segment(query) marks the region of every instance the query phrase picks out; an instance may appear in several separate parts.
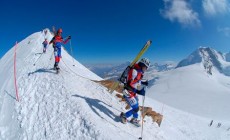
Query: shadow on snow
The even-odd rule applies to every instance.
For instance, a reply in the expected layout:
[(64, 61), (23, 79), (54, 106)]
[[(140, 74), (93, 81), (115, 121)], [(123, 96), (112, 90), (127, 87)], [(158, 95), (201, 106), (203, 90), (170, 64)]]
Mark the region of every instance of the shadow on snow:
[(56, 71), (53, 71), (52, 72), (53, 68), (48, 69), (42, 68), (38, 69), (37, 70), (33, 72), (29, 72), (28, 75), (29, 77), (31, 74), (40, 73), (54, 73), (55, 75)]
[[(110, 106), (104, 102), (97, 99), (93, 99), (91, 98), (85, 97), (78, 95), (73, 95), (71, 96), (78, 97), (84, 99), (89, 106), (93, 111), (96, 114), (103, 119), (105, 119), (104, 117), (99, 114), (101, 113), (98, 113), (101, 112), (102, 112), (106, 115), (110, 117), (112, 119), (116, 121), (119, 121), (117, 117), (117, 115), (116, 115), (110, 110), (105, 106)], [(99, 111), (99, 112), (98, 111), (96, 110), (100, 110)]]

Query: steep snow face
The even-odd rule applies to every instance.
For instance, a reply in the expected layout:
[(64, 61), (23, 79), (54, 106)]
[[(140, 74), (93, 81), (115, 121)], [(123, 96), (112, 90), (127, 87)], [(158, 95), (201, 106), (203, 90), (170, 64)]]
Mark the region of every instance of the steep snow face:
[(206, 73), (212, 74), (213, 68), (216, 68), (219, 72), (224, 74), (226, 75), (230, 75), (230, 73), (228, 72), (230, 65), (230, 63), (226, 62), (226, 61), (223, 54), (221, 52), (217, 52), (216, 50), (209, 48), (202, 47), (195, 51), (185, 59), (178, 63), (177, 68), (190, 65), (197, 63), (202, 63), (204, 67), (204, 69), (208, 72)]
[[(31, 35), (22, 41), (17, 45), (17, 79), (19, 95), (20, 102), (15, 102), (15, 93), (14, 84), (13, 69), (14, 47), (7, 52), (2, 58), (0, 62), (1, 67), (0, 72), (0, 89), (1, 93), (0, 98), (0, 139), (23, 139), (27, 137), (23, 136), (26, 134), (28, 139), (34, 139), (27, 133), (31, 132), (38, 131), (39, 128), (31, 128), (38, 123), (40, 123), (40, 120), (35, 121), (38, 115), (47, 115), (45, 114), (39, 113), (39, 110), (43, 112), (45, 110), (49, 111), (46, 113), (51, 113), (50, 109), (45, 109), (49, 103), (42, 102), (43, 98), (47, 97), (51, 100), (46, 100), (47, 102), (53, 100), (47, 96), (53, 97), (52, 94), (57, 93), (64, 92), (64, 88), (62, 85), (63, 80), (62, 74), (58, 77), (52, 69), (54, 62), (53, 50), (52, 46), (49, 46), (46, 54), (42, 53), (43, 46), (41, 45), (45, 38), (51, 40), (52, 36), (49, 31), (46, 36), (42, 32), (38, 32)], [(63, 60), (60, 62), (61, 72), (67, 73), (68, 71), (72, 71), (77, 75), (83, 75), (84, 78), (89, 79), (96, 80), (100, 80), (102, 79), (90, 71), (78, 62), (72, 59), (72, 57), (68, 55), (66, 51), (63, 48), (62, 53)], [(24, 130), (26, 126), (30, 130)], [(32, 65), (37, 61), (36, 66)], [(56, 104), (59, 102), (50, 102)], [(30, 121), (28, 125), (26, 121)], [(43, 103), (42, 107), (39, 106)], [(34, 122), (35, 124), (29, 124)], [(72, 65), (75, 64), (75, 67)], [(53, 96), (60, 97), (55, 95)]]

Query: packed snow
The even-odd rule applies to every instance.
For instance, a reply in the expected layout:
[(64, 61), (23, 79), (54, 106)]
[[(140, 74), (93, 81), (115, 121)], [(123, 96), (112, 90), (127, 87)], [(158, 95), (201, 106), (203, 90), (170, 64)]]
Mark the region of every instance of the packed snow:
[[(43, 48), (42, 43), (45, 38), (51, 39), (52, 35), (49, 31), (46, 36), (43, 32), (36, 32), (17, 44), (17, 79), (20, 102), (16, 101), (15, 95), (13, 71), (13, 65), (14, 47), (4, 55), (0, 61), (0, 92), (0, 140), (30, 140), (45, 139), (50, 140), (57, 139), (62, 140), (91, 139), (110, 140), (125, 139), (129, 140), (138, 139), (141, 135), (141, 128), (136, 127), (131, 124), (122, 124), (119, 120), (118, 116), (121, 111), (125, 111), (125, 104), (121, 102), (115, 97), (115, 93), (109, 94), (106, 88), (93, 81), (102, 79), (90, 71), (77, 61), (72, 58), (63, 48), (62, 51), (62, 59), (60, 63), (61, 70), (59, 74), (52, 70), (54, 62), (53, 49), (51, 44), (45, 54), (41, 53)], [(145, 106), (153, 107), (154, 110), (164, 115), (163, 121), (160, 127), (152, 121), (150, 117), (145, 117), (143, 139), (148, 140), (201, 140), (205, 139), (210, 140), (226, 140), (230, 139), (230, 124), (228, 119), (229, 107), (226, 100), (229, 99), (229, 87), (227, 83), (222, 79), (220, 75), (213, 75), (219, 78), (209, 77), (204, 74), (193, 75), (183, 78), (183, 68), (179, 72), (173, 71), (172, 74), (166, 72), (161, 81), (156, 78), (151, 88), (147, 89), (147, 95), (145, 102)], [(182, 93), (190, 95), (192, 101), (198, 93), (194, 93), (195, 95), (191, 95), (194, 87), (192, 82), (186, 84), (185, 78), (191, 78), (191, 81), (196, 82), (194, 76), (201, 76), (201, 81), (208, 79), (220, 84), (216, 85), (211, 83), (207, 85), (211, 90), (217, 87), (219, 96), (225, 96), (219, 98), (227, 104), (225, 106), (217, 99), (211, 102), (216, 105), (221, 104), (215, 108), (218, 114), (220, 110), (226, 110), (226, 116), (218, 119), (214, 119), (212, 126), (209, 126), (211, 119), (221, 115), (216, 115), (213, 117), (206, 116), (197, 110), (198, 114), (194, 115), (191, 111), (187, 111), (183, 106), (187, 106), (188, 100)], [(208, 98), (207, 93), (198, 97), (205, 102), (198, 102), (202, 112), (203, 106)], [(170, 101), (176, 102), (180, 98), (185, 98), (186, 101), (181, 104), (173, 105)], [(166, 94), (171, 96), (166, 100), (162, 99), (160, 103), (156, 99), (161, 99), (160, 95), (164, 96)], [(168, 77), (174, 76), (177, 81), (167, 81)], [(196, 65), (191, 68), (195, 71), (199, 71)], [(178, 90), (175, 90), (178, 83), (185, 83), (179, 86)], [(200, 88), (206, 91), (204, 86), (200, 85)], [(216, 127), (218, 123), (222, 123), (220, 127)], [(140, 95), (139, 99), (141, 105), (142, 99)]]

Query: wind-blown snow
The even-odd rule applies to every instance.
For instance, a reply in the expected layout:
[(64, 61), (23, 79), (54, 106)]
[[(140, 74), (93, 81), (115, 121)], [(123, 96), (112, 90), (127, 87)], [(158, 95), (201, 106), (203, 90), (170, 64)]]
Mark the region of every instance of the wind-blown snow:
[[(113, 139), (139, 139), (141, 132), (141, 128), (137, 128), (130, 124), (125, 125), (119, 122), (118, 116), (121, 111), (125, 111), (125, 104), (119, 101), (115, 96), (108, 93), (106, 88), (91, 80), (100, 80), (102, 79), (87, 69), (77, 61), (72, 58), (65, 50), (62, 50), (62, 60), (60, 63), (61, 72), (57, 75), (52, 69), (54, 62), (52, 46), (49, 46), (46, 54), (41, 54), (42, 50), (42, 43), (45, 37), (49, 40), (53, 37), (49, 31), (46, 36), (40, 32), (36, 32), (18, 44), (17, 51), (17, 80), (19, 91), (20, 102), (15, 101), (15, 94), (13, 78), (13, 48), (6, 53), (0, 61), (0, 76), (0, 139), (7, 140), (29, 140), (46, 139), (51, 140), (56, 139), (60, 140), (93, 139), (102, 139), (106, 140)], [(145, 102), (146, 106), (151, 106), (154, 110), (163, 114), (164, 118), (160, 128), (148, 117), (145, 118), (143, 139), (176, 140), (197, 139), (220, 140), (218, 139), (226, 140), (230, 138), (230, 131), (226, 131), (230, 126), (229, 121), (221, 121), (222, 125), (220, 128), (215, 127), (219, 121), (214, 120), (213, 126), (209, 127), (211, 118), (196, 116), (191, 113), (184, 112), (168, 106), (154, 100), (150, 98), (146, 98)], [(159, 90), (147, 89), (148, 96), (154, 96), (164, 92), (163, 85), (158, 87)], [(218, 87), (224, 92), (230, 90), (224, 82)], [(42, 55), (34, 67), (34, 62), (41, 56)], [(175, 72), (175, 77), (181, 73)], [(225, 95), (225, 93), (220, 93), (220, 96)], [(140, 104), (142, 99), (140, 95)]]

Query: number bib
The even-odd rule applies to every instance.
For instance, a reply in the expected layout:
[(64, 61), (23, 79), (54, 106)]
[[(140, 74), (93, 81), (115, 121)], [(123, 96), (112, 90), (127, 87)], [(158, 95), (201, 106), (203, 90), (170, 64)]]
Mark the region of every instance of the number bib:
[(130, 97), (132, 98), (127, 98), (126, 97), (127, 101), (131, 107), (137, 105), (135, 104), (139, 104), (138, 103), (135, 97)]

